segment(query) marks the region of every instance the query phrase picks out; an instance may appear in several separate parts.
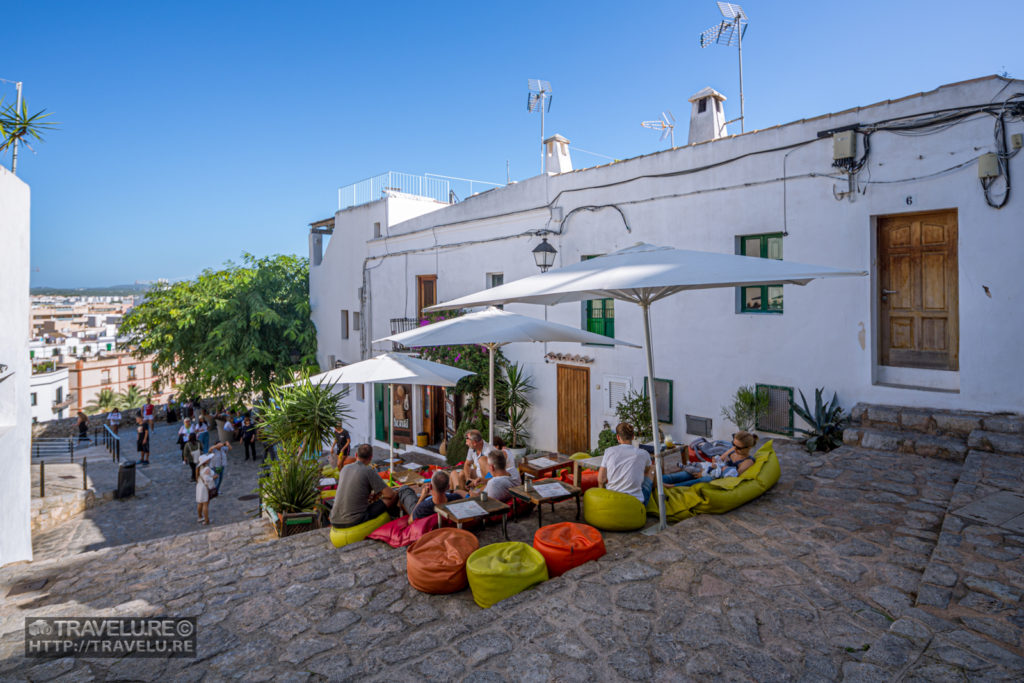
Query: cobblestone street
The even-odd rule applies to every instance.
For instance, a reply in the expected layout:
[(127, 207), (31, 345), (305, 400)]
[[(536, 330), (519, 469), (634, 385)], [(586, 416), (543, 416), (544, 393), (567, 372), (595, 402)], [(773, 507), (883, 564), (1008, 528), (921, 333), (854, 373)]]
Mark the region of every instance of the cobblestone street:
[[(0, 588), (46, 579), (42, 588), (4, 598), (0, 612), (0, 679), (224, 680), (641, 680), (1019, 680), (1024, 677), (1024, 628), (1021, 513), (1009, 514), (1024, 501), (1024, 458), (969, 453), (964, 464), (845, 446), (826, 455), (810, 456), (792, 444), (778, 447), (783, 478), (762, 497), (724, 516), (697, 516), (656, 535), (605, 533), (608, 555), (484, 611), (475, 606), (469, 593), (432, 597), (411, 589), (405, 577), (405, 552), (370, 540), (335, 550), (322, 530), (274, 540), (265, 520), (229, 521), (234, 511), (215, 511), (216, 528), (195, 530), (185, 490), (163, 498), (155, 491), (177, 487), (172, 452), (166, 465), (151, 465), (154, 498), (140, 498), (132, 514), (153, 523), (152, 540), (117, 546), (119, 523), (138, 529), (138, 520), (93, 519), (108, 540), (96, 551), (42, 554), (43, 560), (0, 569)], [(24, 659), (23, 625), (31, 616), (144, 615), (198, 616), (200, 656), (196, 659)], [(532, 516), (509, 525), (513, 540), (530, 540), (537, 523)], [(245, 488), (238, 463), (232, 463), (236, 485), (225, 498), (237, 498)], [(567, 502), (549, 520), (572, 519), (575, 509)], [(500, 540), (498, 529), (483, 531), (481, 544)], [(97, 508), (106, 516), (120, 511), (116, 503)]]

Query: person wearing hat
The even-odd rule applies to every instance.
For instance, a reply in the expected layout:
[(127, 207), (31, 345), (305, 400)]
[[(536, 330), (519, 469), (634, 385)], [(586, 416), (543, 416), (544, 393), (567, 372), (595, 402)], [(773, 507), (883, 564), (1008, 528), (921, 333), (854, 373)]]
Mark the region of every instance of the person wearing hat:
[(214, 474), (210, 466), (210, 464), (214, 457), (213, 453), (208, 453), (201, 456), (198, 461), (196, 481), (196, 496), (198, 523), (210, 525), (209, 512), (209, 503), (211, 495), (211, 491), (215, 491), (214, 484)]

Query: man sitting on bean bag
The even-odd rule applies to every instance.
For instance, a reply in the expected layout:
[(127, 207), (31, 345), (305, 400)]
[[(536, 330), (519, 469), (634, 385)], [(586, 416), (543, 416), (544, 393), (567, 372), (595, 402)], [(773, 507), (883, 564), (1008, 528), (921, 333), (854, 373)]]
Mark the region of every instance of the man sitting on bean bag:
[(645, 505), (650, 497), (654, 483), (651, 477), (652, 463), (651, 456), (645, 451), (631, 445), (635, 434), (632, 424), (622, 422), (616, 426), (616, 437), (619, 445), (605, 449), (601, 466), (598, 473), (598, 486), (631, 495)]
[(334, 528), (347, 528), (359, 525), (377, 517), (395, 506), (399, 499), (397, 492), (388, 487), (370, 465), (373, 453), (372, 448), (369, 444), (361, 444), (356, 451), (356, 462), (344, 467), (339, 474), (337, 491), (329, 519)]
[(463, 498), (467, 495), (465, 491), (449, 491), (449, 474), (444, 471), (435, 471), (429, 484), (424, 484), (412, 513), (412, 520), (417, 520), (435, 514), (435, 506)]

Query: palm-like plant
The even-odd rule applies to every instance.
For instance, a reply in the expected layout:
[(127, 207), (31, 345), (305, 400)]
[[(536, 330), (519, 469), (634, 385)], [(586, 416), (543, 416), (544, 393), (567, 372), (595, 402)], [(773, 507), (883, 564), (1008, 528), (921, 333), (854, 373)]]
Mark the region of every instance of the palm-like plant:
[(119, 396), (110, 389), (102, 389), (98, 395), (90, 402), (83, 409), (86, 414), (91, 415), (99, 413), (108, 412), (115, 408), (119, 407)]
[(304, 378), (290, 386), (271, 387), (269, 400), (261, 406), (257, 426), (264, 440), (277, 444), (278, 458), (270, 463), (268, 475), (260, 479), (258, 491), (265, 504), (281, 513), (307, 511), (315, 508), (319, 502), (316, 486), (320, 476), (319, 458), (322, 447), (331, 440), (334, 426), (341, 420), (351, 418), (351, 413), (343, 401), (348, 389), (337, 391), (334, 385), (317, 385)]
[(530, 377), (526, 373), (524, 366), (518, 363), (505, 363), (504, 368), (504, 373), (497, 378), (496, 387), (496, 403), (507, 415), (509, 427), (506, 433), (510, 448), (519, 448), (525, 446), (525, 440), (530, 436), (526, 427), (527, 419), (527, 412), (530, 406), (528, 394), (535, 389)]
[(122, 410), (131, 410), (140, 408), (146, 404), (149, 395), (141, 392), (137, 385), (130, 385), (127, 389), (117, 395), (118, 399), (118, 407)]
[[(22, 100), (20, 111), (15, 104), (4, 107), (0, 100), (0, 153), (10, 148), (12, 152), (16, 151), (16, 144), (23, 144), (34, 152), (28, 140), (43, 141), (43, 132), (56, 128), (57, 122), (45, 121), (51, 114), (42, 110), (30, 115), (28, 111), (26, 102)], [(12, 153), (12, 173), (16, 173), (17, 156)]]

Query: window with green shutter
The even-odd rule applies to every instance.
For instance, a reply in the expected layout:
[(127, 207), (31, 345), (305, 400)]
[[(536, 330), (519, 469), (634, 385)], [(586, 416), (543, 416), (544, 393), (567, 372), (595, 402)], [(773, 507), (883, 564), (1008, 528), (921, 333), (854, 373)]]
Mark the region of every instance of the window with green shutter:
[[(584, 329), (590, 332), (614, 338), (614, 298), (586, 300), (583, 306)], [(581, 260), (588, 260), (595, 257), (599, 255), (584, 255)]]
[[(783, 313), (783, 287), (779, 285), (763, 285), (761, 286), (749, 286), (739, 288), (740, 312)], [(767, 234), (742, 236), (738, 238), (738, 250), (741, 255), (782, 260), (783, 256), (783, 233), (771, 233)]]

